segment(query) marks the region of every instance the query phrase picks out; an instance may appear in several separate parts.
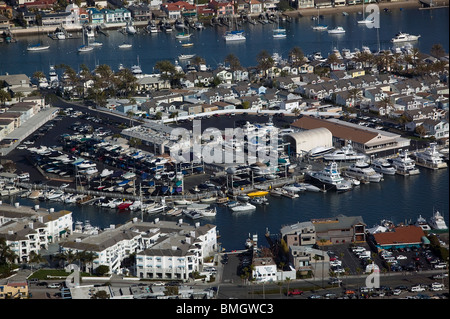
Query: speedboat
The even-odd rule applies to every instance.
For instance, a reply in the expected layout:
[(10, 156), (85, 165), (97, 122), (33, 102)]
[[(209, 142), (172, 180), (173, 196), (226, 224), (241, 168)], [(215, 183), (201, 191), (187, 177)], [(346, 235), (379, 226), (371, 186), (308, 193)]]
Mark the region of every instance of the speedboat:
[(373, 161), (371, 165), (375, 171), (384, 175), (395, 175), (396, 170), (395, 169), (387, 160), (383, 159), (377, 159)]
[(403, 175), (415, 175), (420, 173), (420, 172), (415, 166), (415, 161), (411, 159), (408, 155), (406, 151), (400, 149), (397, 157), (394, 158), (389, 160), (391, 164), (395, 167), (396, 171), (396, 173)]
[(252, 211), (256, 209), (256, 206), (253, 205), (249, 203), (244, 203), (240, 204), (230, 208), (233, 212), (245, 212)]
[(333, 29), (327, 31), (329, 32), (327, 33), (332, 34), (342, 34), (346, 32), (342, 27), (339, 26)]
[(267, 198), (263, 197), (253, 197), (255, 198), (251, 198), (249, 202), (254, 205), (267, 205), (269, 204), (269, 200), (268, 202)]
[(321, 188), (326, 189), (326, 187), (340, 191), (346, 191), (352, 189), (352, 183), (344, 179), (340, 174), (338, 170), (337, 163), (333, 162), (326, 166), (323, 170), (319, 171), (312, 171), (307, 173), (307, 178), (309, 178), (312, 183), (316, 184), (317, 187)]
[(362, 160), (366, 159), (366, 155), (365, 155), (361, 153), (357, 153), (353, 148), (350, 142), (347, 145), (343, 147), (339, 150), (337, 150), (331, 153), (325, 154), (323, 157), (325, 161), (355, 161)]
[(214, 208), (206, 209), (199, 210), (200, 214), (204, 217), (212, 217), (216, 216), (216, 212), (217, 213), (215, 206)]
[(181, 60), (186, 60), (191, 59), (195, 57), (195, 54), (182, 54), (178, 56), (178, 59)]
[(124, 201), (118, 205), (117, 206), (118, 209), (120, 210), (129, 208), (133, 203), (132, 201)]
[(416, 152), (414, 153), (417, 165), (423, 166), (427, 168), (436, 169), (445, 168), (447, 167), (447, 163), (445, 163), (443, 159), (443, 155), (436, 149), (437, 145), (436, 143), (430, 143), (429, 147), (422, 152)]
[(353, 177), (358, 179), (367, 181), (372, 182), (380, 182), (382, 178), (382, 174), (376, 172), (367, 162), (362, 161), (358, 161), (356, 162), (351, 165), (345, 170), (345, 174), (350, 177)]
[(131, 46), (133, 45), (126, 43), (124, 43), (118, 46), (120, 49), (125, 49), (133, 47)]
[(196, 210), (183, 210), (183, 214), (189, 218), (194, 219), (198, 219), (204, 216), (199, 212)]
[(430, 219), (430, 223), (429, 221), (430, 226), (434, 229), (448, 229), (448, 228), (445, 222), (444, 217), (440, 214), (438, 210), (437, 210), (433, 212), (433, 215)]
[(402, 42), (406, 42), (417, 41), (420, 37), (420, 35), (411, 35), (407, 33), (404, 33), (400, 32), (396, 34), (394, 38), (391, 39), (391, 42), (395, 43)]

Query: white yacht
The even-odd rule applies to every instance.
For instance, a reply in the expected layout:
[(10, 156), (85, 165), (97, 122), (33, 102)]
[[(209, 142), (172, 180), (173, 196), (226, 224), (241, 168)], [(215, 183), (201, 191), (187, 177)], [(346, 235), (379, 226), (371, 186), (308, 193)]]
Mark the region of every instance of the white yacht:
[(414, 153), (416, 161), (416, 164), (427, 168), (434, 169), (446, 168), (448, 163), (444, 162), (442, 154), (437, 150), (437, 143), (430, 143), (429, 147), (426, 150), (422, 152), (416, 152)]
[(246, 38), (243, 32), (244, 31), (229, 31), (224, 35), (225, 41), (229, 42), (230, 41), (242, 41), (246, 40)]
[(367, 156), (361, 153), (357, 153), (353, 148), (350, 142), (348, 144), (340, 149), (335, 151), (331, 153), (325, 154), (323, 157), (325, 161), (352, 161), (365, 160)]
[(344, 191), (351, 190), (352, 186), (351, 182), (344, 179), (340, 174), (338, 170), (337, 163), (333, 162), (328, 165), (321, 171), (313, 171), (308, 173), (308, 175), (311, 179), (311, 181), (315, 183), (320, 189), (328, 187), (334, 188), (339, 191)]
[(384, 175), (395, 175), (396, 171), (396, 170), (387, 160), (383, 159), (377, 159), (373, 161), (371, 165), (375, 171)]
[(245, 212), (252, 211), (256, 209), (256, 206), (253, 205), (247, 202), (246, 203), (242, 203), (237, 205), (229, 208), (234, 212)]
[(15, 186), (13, 185), (7, 185), (1, 190), (0, 191), (0, 195), (3, 196), (9, 196), (14, 195), (20, 192), (21, 190)]
[(134, 26), (131, 21), (129, 22), (127, 22), (126, 28), (126, 32), (131, 35), (136, 34), (137, 32), (136, 28)]
[(382, 178), (382, 174), (376, 172), (367, 162), (362, 161), (358, 161), (356, 162), (351, 165), (345, 170), (345, 174), (350, 177), (353, 177), (358, 179), (367, 181), (372, 182), (380, 182)]
[(438, 210), (437, 210), (435, 211), (434, 211), (433, 215), (430, 219), (429, 223), (432, 228), (435, 229), (439, 230), (440, 229), (448, 229), (448, 228), (445, 222), (444, 217), (440, 214)]
[(398, 174), (405, 175), (415, 175), (420, 173), (420, 172), (415, 166), (415, 161), (409, 157), (406, 151), (400, 149), (397, 157), (390, 159), (391, 164), (393, 165), (396, 170), (397, 175)]
[(431, 230), (431, 229), (430, 225), (425, 221), (427, 220), (420, 215), (419, 216), (416, 222), (415, 221), (415, 226), (422, 228), (424, 231), (428, 231)]
[(411, 35), (407, 33), (400, 32), (396, 34), (394, 38), (391, 39), (391, 42), (396, 43), (400, 42), (404, 42), (417, 41), (420, 37), (420, 35)]
[(333, 29), (328, 30), (328, 33), (331, 34), (342, 34), (346, 32), (341, 26), (339, 26)]

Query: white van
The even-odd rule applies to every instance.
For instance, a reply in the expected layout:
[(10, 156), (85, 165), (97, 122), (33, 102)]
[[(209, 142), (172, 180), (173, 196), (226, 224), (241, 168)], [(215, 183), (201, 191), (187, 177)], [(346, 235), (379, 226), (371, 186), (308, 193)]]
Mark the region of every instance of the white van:
[(413, 292), (420, 292), (425, 291), (425, 288), (421, 287), (423, 286), (418, 285), (416, 286), (411, 287), (410, 291)]

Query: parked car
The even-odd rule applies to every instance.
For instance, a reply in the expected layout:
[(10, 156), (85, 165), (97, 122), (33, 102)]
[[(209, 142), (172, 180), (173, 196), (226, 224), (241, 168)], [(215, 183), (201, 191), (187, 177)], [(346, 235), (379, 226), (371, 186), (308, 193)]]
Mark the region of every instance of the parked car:
[(288, 296), (299, 295), (303, 294), (303, 291), (296, 289), (292, 290), (287, 293)]
[(402, 260), (407, 259), (407, 257), (403, 255), (400, 255), (395, 258), (398, 260)]
[(59, 283), (52, 283), (48, 285), (47, 284), (47, 288), (57, 289), (61, 287), (61, 284)]

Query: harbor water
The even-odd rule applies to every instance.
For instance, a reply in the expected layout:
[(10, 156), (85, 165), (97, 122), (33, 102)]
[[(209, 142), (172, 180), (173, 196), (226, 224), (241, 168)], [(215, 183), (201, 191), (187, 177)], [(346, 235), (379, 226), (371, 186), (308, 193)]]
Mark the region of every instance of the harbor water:
[[(144, 73), (153, 73), (155, 64), (162, 60), (169, 60), (174, 63), (180, 54), (197, 54), (206, 60), (206, 64), (212, 68), (223, 62), (228, 54), (233, 54), (238, 57), (243, 66), (255, 66), (257, 54), (266, 49), (270, 54), (277, 53), (286, 59), (290, 50), (296, 46), (301, 48), (307, 56), (319, 50), (325, 58), (334, 49), (341, 50), (345, 48), (351, 50), (368, 46), (373, 52), (379, 49), (389, 49), (393, 47), (391, 40), (399, 31), (421, 36), (418, 41), (412, 44), (422, 52), (429, 53), (433, 44), (440, 43), (447, 53), (449, 49), (449, 8), (431, 10), (405, 9), (394, 8), (390, 13), (380, 12), (380, 30), (356, 23), (363, 15), (354, 12), (345, 17), (340, 13), (324, 16), (319, 23), (328, 25), (329, 30), (340, 25), (346, 30), (345, 34), (331, 35), (326, 32), (315, 31), (311, 28), (317, 23), (307, 16), (280, 23), (280, 27), (286, 28), (287, 38), (272, 38), (273, 29), (278, 26), (274, 23), (264, 24), (258, 23), (254, 24), (246, 23), (242, 25), (247, 41), (227, 42), (222, 37), (229, 28), (225, 26), (206, 26), (204, 30), (191, 30), (192, 36), (190, 40), (194, 45), (190, 47), (182, 47), (183, 40), (176, 39), (177, 29), (170, 33), (161, 32), (152, 34), (145, 32), (133, 35), (124, 34), (116, 30), (107, 30), (108, 36), (100, 34), (96, 36), (96, 41), (104, 44), (90, 52), (80, 53), (76, 50), (83, 43), (81, 33), (77, 39), (53, 40), (48, 35), (19, 37), (17, 43), (0, 43), (0, 74), (24, 73), (30, 75), (37, 71), (47, 73), (50, 65), (66, 64), (78, 71), (80, 64), (85, 64), (91, 69), (100, 64), (108, 64), (115, 71), (121, 64), (129, 68), (139, 62)], [(37, 52), (27, 52), (27, 46), (41, 42), (51, 46), (48, 50)], [(124, 42), (132, 44), (132, 48), (119, 50), (118, 46)]]
[[(283, 197), (279, 198), (268, 196), (270, 203), (264, 206), (258, 206), (256, 210), (251, 212), (234, 213), (226, 207), (218, 205), (216, 216), (195, 220), (203, 224), (210, 223), (216, 225), (221, 236), (219, 241), (226, 250), (242, 249), (248, 234), (258, 234), (259, 239), (259, 245), (268, 246), (264, 236), (267, 228), (271, 234), (277, 234), (282, 226), (319, 218), (332, 218), (341, 214), (349, 216), (361, 216), (369, 229), (385, 218), (396, 223), (414, 223), (420, 215), (428, 220), (436, 209), (440, 211), (449, 226), (449, 168), (434, 171), (420, 167), (420, 174), (412, 176), (384, 176), (384, 180), (378, 183), (361, 184), (349, 192), (341, 193), (330, 191), (323, 193), (303, 192), (298, 198), (292, 199)], [(19, 202), (23, 205), (31, 206), (38, 205), (43, 208), (53, 208), (57, 211), (65, 209), (73, 212), (73, 221), (82, 221), (89, 220), (92, 225), (102, 228), (108, 227), (112, 224), (121, 224), (135, 217), (141, 218), (141, 212), (121, 211), (89, 205), (71, 205), (53, 201), (41, 202), (23, 198), (3, 198), (3, 202)], [(185, 217), (172, 217), (161, 214), (149, 215), (143, 214), (144, 221), (152, 221), (156, 218), (163, 220), (176, 220), (180, 218), (189, 223), (194, 223)]]

